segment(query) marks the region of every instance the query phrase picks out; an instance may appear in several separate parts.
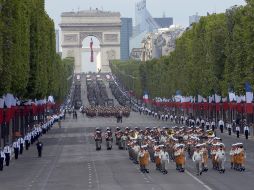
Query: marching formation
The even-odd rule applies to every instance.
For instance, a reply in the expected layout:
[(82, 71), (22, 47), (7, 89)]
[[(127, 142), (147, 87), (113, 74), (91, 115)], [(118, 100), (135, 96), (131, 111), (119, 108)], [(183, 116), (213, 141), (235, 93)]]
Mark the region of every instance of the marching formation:
[(239, 120), (233, 120), (232, 123), (225, 121), (221, 119), (217, 121), (213, 118), (206, 118), (198, 117), (194, 118), (193, 116), (181, 115), (177, 115), (171, 114), (165, 110), (163, 111), (156, 112), (144, 107), (134, 104), (134, 105), (133, 109), (137, 111), (141, 114), (143, 114), (147, 116), (152, 117), (158, 120), (167, 121), (169, 120), (171, 123), (184, 125), (192, 127), (196, 126), (201, 128), (204, 130), (210, 130), (214, 131), (218, 127), (221, 133), (224, 133), (225, 128), (230, 136), (234, 131), (238, 139), (240, 137), (240, 133), (243, 133), (246, 139), (248, 139), (250, 134), (250, 128), (247, 124), (246, 119)]
[(85, 107), (81, 110), (85, 110), (84, 111), (88, 117), (97, 117), (95, 116), (104, 117), (117, 117), (121, 116), (128, 117), (130, 116), (130, 111), (131, 111), (128, 107), (120, 106), (97, 106), (95, 107)]
[[(128, 150), (130, 160), (132, 160), (134, 164), (140, 164), (140, 171), (144, 173), (149, 173), (148, 167), (150, 163), (154, 163), (154, 168), (164, 174), (168, 173), (167, 167), (171, 160), (174, 161), (176, 170), (180, 172), (184, 172), (187, 159), (192, 160), (195, 166), (197, 175), (201, 175), (209, 170), (209, 166), (212, 165), (212, 168), (220, 173), (224, 173), (226, 170), (225, 166), (226, 158), (226, 148), (221, 138), (215, 136), (214, 132), (211, 130), (204, 130), (199, 127), (176, 127), (169, 128), (165, 127), (161, 128), (153, 127), (155, 128), (147, 128), (143, 130), (137, 127), (132, 129), (128, 127), (121, 129), (117, 127), (114, 134), (115, 138), (115, 142), (119, 149)], [(237, 143), (232, 145), (232, 147), (229, 153), (230, 154), (231, 168), (240, 171), (245, 171), (245, 164), (246, 154), (242, 143)], [(106, 144), (108, 150), (112, 150), (113, 135), (110, 128), (107, 128), (105, 134), (103, 135), (101, 129), (96, 129), (94, 138), (96, 142), (96, 149), (100, 151), (103, 136), (105, 136)]]
[(14, 157), (16, 161), (19, 157), (19, 155), (22, 155), (24, 149), (29, 150), (29, 147), (35, 143), (37, 148), (38, 153), (38, 157), (41, 157), (42, 153), (43, 145), (39, 138), (40, 137), (48, 132), (51, 128), (55, 122), (62, 118), (62, 113), (60, 116), (54, 115), (51, 118), (50, 115), (44, 123), (34, 125), (30, 132), (28, 132), (25, 136), (21, 136), (16, 139), (12, 144), (6, 144), (2, 150), (0, 147), (0, 171), (2, 171), (4, 166), (4, 161), (6, 166), (9, 166), (10, 164), (11, 159), (13, 155), (12, 155), (14, 152)]

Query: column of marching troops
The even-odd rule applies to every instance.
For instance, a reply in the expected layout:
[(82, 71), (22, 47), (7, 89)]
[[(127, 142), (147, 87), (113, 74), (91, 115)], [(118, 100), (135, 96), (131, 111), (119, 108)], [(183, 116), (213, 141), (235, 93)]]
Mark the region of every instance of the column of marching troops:
[(80, 109), (81, 113), (87, 113), (85, 114), (89, 117), (97, 117), (95, 116), (104, 117), (116, 117), (120, 114), (118, 113), (122, 113), (122, 116), (127, 117), (131, 116), (130, 115), (130, 108), (129, 108), (125, 106), (95, 106), (93, 107), (83, 107)]
[(250, 129), (248, 125), (247, 124), (246, 119), (242, 121), (241, 125), (237, 124), (235, 120), (234, 119), (232, 123), (228, 122), (225, 123), (222, 119), (219, 120), (217, 125), (215, 119), (204, 118), (200, 118), (200, 117), (195, 118), (192, 116), (185, 116), (183, 115), (179, 116), (170, 114), (166, 111), (160, 112), (153, 111), (147, 108), (135, 104), (133, 108), (135, 110), (142, 114), (152, 117), (159, 120), (166, 121), (170, 120), (169, 121), (176, 124), (184, 124), (188, 126), (192, 126), (196, 125), (201, 127), (202, 129), (216, 131), (214, 130), (218, 127), (215, 126), (219, 126), (221, 133), (223, 133), (225, 128), (227, 129), (229, 135), (231, 135), (234, 128), (237, 138), (241, 137), (240, 136), (241, 130), (241, 126), (243, 127), (243, 132), (246, 139), (248, 139), (250, 134)]
[[(137, 127), (133, 128), (134, 129), (127, 127), (121, 130), (118, 126), (114, 134), (116, 143), (119, 147), (119, 149), (128, 150), (130, 160), (132, 160), (134, 164), (140, 164), (140, 171), (144, 173), (149, 173), (148, 166), (150, 162), (154, 163), (156, 169), (164, 174), (168, 173), (167, 168), (170, 161), (171, 160), (175, 162), (176, 170), (180, 172), (184, 172), (187, 157), (192, 160), (195, 165), (197, 175), (200, 175), (204, 172), (208, 172), (208, 163), (211, 162), (213, 169), (221, 173), (225, 173), (226, 152), (226, 148), (221, 138), (216, 137), (212, 130), (204, 130), (200, 127), (195, 126), (189, 127), (176, 127), (169, 128), (165, 127), (161, 128), (153, 127), (155, 128), (147, 128), (143, 130)], [(232, 144), (229, 154), (230, 156), (231, 169), (238, 171), (244, 171), (245, 167), (246, 153), (242, 143)], [(108, 141), (113, 142), (111, 129), (107, 128), (105, 134), (105, 138), (107, 145), (107, 149), (111, 151), (112, 144), (110, 148)], [(97, 129), (94, 136), (97, 150), (101, 150), (101, 147), (98, 148), (98, 142), (102, 143), (102, 133), (100, 129)]]
[[(29, 150), (29, 148), (32, 144), (36, 143), (37, 148), (38, 152), (38, 156), (41, 157), (43, 145), (39, 138), (40, 137), (45, 134), (50, 130), (54, 123), (63, 117), (62, 113), (59, 116), (55, 115), (51, 116), (53, 117), (48, 117), (46, 122), (39, 124), (34, 125), (30, 132), (23, 136), (15, 139), (15, 141), (11, 144), (6, 144), (2, 149), (0, 146), (0, 171), (2, 171), (4, 166), (4, 161), (6, 166), (9, 166), (12, 158), (13, 156), (16, 160), (20, 157), (18, 156), (23, 154), (24, 149)], [(14, 156), (12, 155), (14, 152)]]

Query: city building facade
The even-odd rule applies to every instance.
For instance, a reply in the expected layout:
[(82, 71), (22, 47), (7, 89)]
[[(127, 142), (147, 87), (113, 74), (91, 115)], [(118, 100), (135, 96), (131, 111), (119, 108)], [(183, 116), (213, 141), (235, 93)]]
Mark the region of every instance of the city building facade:
[(121, 53), (120, 58), (122, 60), (127, 60), (129, 59), (130, 45), (130, 39), (132, 35), (133, 26), (132, 19), (133, 18), (121, 18), (121, 29), (120, 46), (121, 50), (120, 48)]
[(174, 25), (173, 25), (168, 28), (162, 28), (157, 30), (157, 32), (153, 32), (149, 33), (146, 34), (145, 38), (143, 38), (141, 45), (141, 49), (143, 49), (143, 53), (141, 61), (146, 61), (150, 60), (154, 58), (159, 58), (162, 56), (168, 55), (173, 51), (175, 50), (176, 39), (178, 38), (182, 35), (185, 30), (185, 28), (180, 26)]
[(130, 40), (130, 52), (131, 52), (133, 48), (142, 48), (141, 45), (141, 43), (146, 34), (151, 32), (155, 32), (160, 28), (167, 28), (171, 25), (173, 24), (173, 18), (169, 17), (155, 18), (152, 17), (146, 6), (146, 0), (141, 0), (140, 2), (136, 3), (135, 8), (135, 23), (132, 36)]

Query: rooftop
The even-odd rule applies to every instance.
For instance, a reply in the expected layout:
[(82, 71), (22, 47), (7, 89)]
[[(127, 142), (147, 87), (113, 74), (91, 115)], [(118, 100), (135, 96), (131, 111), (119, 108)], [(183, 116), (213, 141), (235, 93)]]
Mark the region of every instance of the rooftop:
[(60, 15), (63, 17), (85, 17), (83, 16), (88, 17), (121, 17), (120, 12), (103, 11), (101, 10), (96, 9), (94, 10), (90, 9), (92, 10), (84, 10), (75, 12), (71, 11), (73, 12), (64, 12)]

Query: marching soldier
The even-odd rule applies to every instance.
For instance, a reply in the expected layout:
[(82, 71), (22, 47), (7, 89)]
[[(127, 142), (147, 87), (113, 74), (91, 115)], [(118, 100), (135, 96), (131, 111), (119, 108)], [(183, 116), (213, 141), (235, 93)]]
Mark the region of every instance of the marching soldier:
[(113, 140), (112, 133), (110, 130), (107, 130), (105, 134), (105, 138), (106, 142), (107, 150), (111, 150), (112, 148), (112, 144)]
[(227, 124), (228, 134), (231, 135), (232, 129), (232, 124), (230, 123)]
[(224, 126), (224, 122), (221, 118), (219, 121), (219, 127), (222, 134), (223, 132)]
[(5, 158), (6, 166), (9, 166), (11, 155), (11, 149), (9, 145), (7, 143), (4, 148)]
[(212, 131), (215, 131), (215, 124), (216, 126), (214, 119), (211, 123)]
[(241, 143), (234, 144), (238, 147), (237, 148), (235, 152), (235, 165), (234, 169), (238, 171), (242, 171), (241, 172), (245, 170), (245, 165), (244, 167), (246, 156), (246, 154), (244, 150), (243, 145), (242, 143)]
[(0, 147), (0, 171), (4, 170), (3, 169), (3, 166), (5, 158), (5, 153), (4, 152)]
[(127, 145), (126, 147), (127, 143), (127, 140), (128, 138), (126, 133), (123, 133), (122, 137), (121, 135), (121, 140), (120, 145), (123, 150), (127, 150)]
[(38, 153), (38, 157), (41, 157), (42, 155), (43, 144), (39, 139), (38, 142), (36, 144)]
[(169, 155), (167, 151), (166, 150), (166, 146), (163, 146), (163, 150), (160, 152), (159, 156), (161, 163), (161, 170), (163, 174), (167, 174), (168, 172), (166, 168), (167, 168), (166, 165), (166, 163), (169, 163)]
[(147, 152), (146, 147), (148, 146), (145, 145), (141, 146), (140, 153), (139, 151), (138, 156), (140, 167), (141, 172), (145, 173), (149, 173), (149, 170), (147, 169), (148, 163), (149, 165), (150, 157), (148, 151)]
[(217, 152), (215, 156), (215, 160), (217, 160), (219, 165), (219, 168), (218, 169), (220, 173), (225, 173), (225, 166), (226, 156), (225, 152), (223, 148), (225, 147), (221, 144), (218, 151)]
[(236, 129), (237, 138), (239, 138), (240, 134), (240, 126), (238, 125), (237, 124)]
[(202, 156), (202, 169), (203, 167), (202, 171), (207, 172), (208, 170), (208, 151), (204, 143), (201, 150)]
[(196, 166), (197, 175), (202, 175), (202, 154), (200, 150), (200, 145), (198, 145), (200, 144), (196, 145), (196, 150), (195, 150), (193, 155), (192, 158), (192, 159)]
[(206, 130), (209, 130), (210, 128), (210, 124), (208, 120), (207, 119), (205, 126), (206, 126)]
[(18, 159), (19, 151), (20, 146), (18, 140), (17, 140), (13, 142), (13, 146), (14, 150), (15, 159)]
[(232, 146), (230, 152), (229, 151), (231, 165), (231, 169), (235, 168), (236, 162), (236, 158), (235, 160), (236, 154), (236, 147), (237, 149), (236, 144), (232, 144)]
[(175, 156), (176, 168), (179, 172), (184, 172), (185, 164), (185, 153), (184, 149), (185, 145), (183, 144), (180, 144), (176, 145), (174, 156)]
[(244, 130), (245, 138), (248, 139), (249, 133), (249, 129), (248, 125), (245, 125)]
[(160, 171), (161, 169), (161, 162), (160, 155), (161, 151), (159, 146), (158, 146), (155, 151), (154, 155), (156, 167), (157, 168), (155, 169)]
[(205, 123), (204, 119), (201, 119), (201, 127), (204, 131)]
[(139, 162), (138, 155), (140, 151), (140, 146), (136, 143), (138, 142), (136, 142), (133, 148), (133, 162), (136, 164), (140, 163)]
[(102, 137), (101, 133), (102, 132), (98, 129), (97, 128), (94, 136), (94, 139), (96, 143), (96, 150), (101, 150)]
[(24, 141), (23, 137), (20, 137), (18, 140), (20, 147), (19, 146), (20, 153), (19, 151), (20, 155), (22, 155), (25, 141)]
[(25, 146), (26, 150), (28, 150), (31, 142), (31, 133), (29, 133), (25, 136), (24, 141), (25, 139)]

